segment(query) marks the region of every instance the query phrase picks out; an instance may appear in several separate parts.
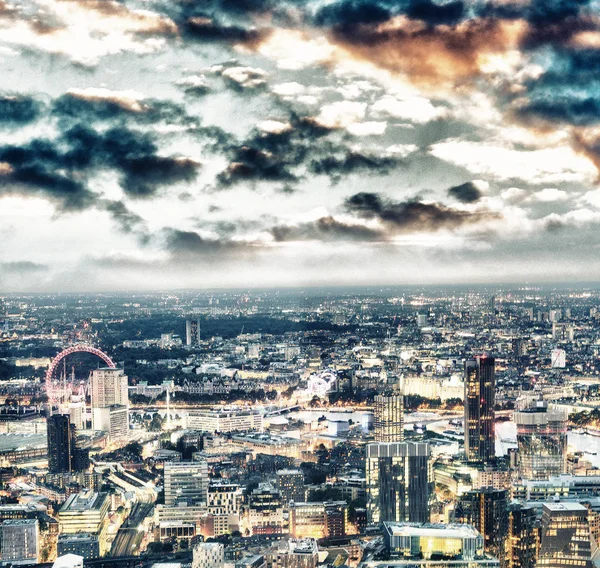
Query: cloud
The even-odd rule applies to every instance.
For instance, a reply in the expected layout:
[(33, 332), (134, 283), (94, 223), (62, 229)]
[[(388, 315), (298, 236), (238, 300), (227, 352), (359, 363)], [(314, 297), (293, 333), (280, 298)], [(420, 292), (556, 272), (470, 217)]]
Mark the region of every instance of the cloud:
[(381, 68), (408, 76), (414, 82), (438, 87), (463, 83), (479, 77), (487, 56), (504, 53), (517, 48), (526, 26), (520, 20), (506, 21), (495, 18), (476, 18), (449, 25), (434, 25), (402, 15), (398, 15), (384, 21), (332, 25), (331, 39), (353, 57), (368, 61)]
[(25, 145), (0, 147), (0, 162), (3, 166), (0, 170), (0, 195), (30, 194), (47, 197), (65, 210), (72, 210), (83, 209), (90, 206), (95, 200), (93, 193), (87, 189), (86, 185), (73, 174), (73, 170), (65, 170), (64, 156), (56, 148), (52, 142), (43, 140), (34, 140)]
[(181, 79), (176, 82), (177, 86), (181, 87), (186, 93), (191, 95), (202, 96), (210, 92), (210, 87), (204, 75), (191, 75)]
[(234, 66), (236, 67), (227, 67), (221, 72), (221, 76), (232, 86), (237, 89), (242, 91), (247, 90), (255, 90), (266, 86), (268, 74), (261, 69), (255, 68)]
[(129, 52), (140, 54), (152, 53), (164, 47), (164, 39), (175, 34), (177, 30), (175, 23), (169, 18), (147, 10), (135, 10), (113, 0), (38, 0), (18, 6), (12, 11), (0, 13), (0, 34), (4, 43), (22, 46), (48, 53), (62, 55), (76, 62), (86, 65), (95, 65), (103, 57), (108, 55)]
[(109, 212), (124, 233), (132, 233), (140, 229), (144, 229), (145, 223), (142, 217), (130, 211), (122, 201), (106, 201), (104, 204), (104, 209)]
[(532, 194), (530, 198), (531, 201), (544, 202), (551, 202), (564, 201), (569, 198), (569, 193), (564, 190), (560, 190), (556, 188), (545, 188), (541, 190)]
[(0, 274), (4, 275), (8, 273), (16, 275), (26, 275), (49, 270), (49, 266), (44, 264), (27, 261), (13, 261), (11, 262), (0, 262)]
[(232, 254), (246, 254), (252, 251), (254, 247), (253, 243), (217, 238), (206, 238), (194, 231), (189, 231), (170, 228), (163, 231), (166, 239), (166, 249), (170, 255), (173, 261), (183, 261), (209, 257), (214, 261), (226, 262), (230, 259)]
[(361, 122), (365, 115), (367, 104), (362, 102), (350, 101), (343, 100), (332, 103), (322, 106), (319, 115), (314, 118), (315, 123), (327, 129), (334, 129), (345, 128), (357, 123)]
[(30, 96), (17, 94), (4, 94), (0, 96), (0, 126), (5, 125), (13, 126), (27, 124), (36, 120), (41, 114), (44, 105), (38, 100)]
[(277, 225), (269, 230), (276, 242), (315, 241), (342, 241), (375, 242), (386, 240), (386, 235), (384, 231), (372, 228), (356, 223), (348, 223), (338, 220), (331, 216), (326, 216), (310, 222), (306, 222), (295, 225)]
[(98, 196), (89, 189), (89, 181), (92, 175), (103, 169), (112, 169), (120, 174), (122, 190), (128, 195), (134, 197), (147, 197), (155, 194), (161, 186), (192, 180), (196, 177), (199, 167), (199, 163), (185, 156), (164, 156), (160, 154), (152, 136), (120, 126), (99, 132), (92, 128), (79, 125), (66, 130), (56, 139), (34, 139), (25, 144), (0, 146), (0, 191), (5, 194), (39, 195), (49, 198), (65, 210), (81, 210), (94, 205)]
[(205, 42), (223, 42), (235, 44), (244, 44), (250, 46), (257, 44), (268, 36), (268, 30), (261, 30), (254, 28), (249, 28), (239, 25), (225, 25), (210, 17), (202, 16), (196, 16), (188, 19), (184, 28), (187, 37)]
[(380, 155), (356, 150), (352, 150), (342, 154), (333, 152), (321, 157), (315, 157), (308, 165), (310, 171), (317, 175), (326, 175), (335, 183), (339, 183), (344, 176), (364, 172), (369, 172), (376, 175), (387, 175), (392, 168), (399, 166), (403, 162), (400, 158), (389, 155)]
[(51, 112), (59, 121), (64, 129), (78, 123), (84, 123), (89, 124), (98, 120), (107, 121), (114, 121), (121, 119), (134, 118), (136, 123), (146, 123), (154, 125), (161, 121), (177, 124), (189, 125), (195, 123), (175, 101), (147, 99), (141, 94), (133, 90), (115, 91), (103, 88), (95, 88), (77, 89), (73, 88), (55, 99), (51, 105)]
[(460, 185), (450, 187), (447, 192), (449, 196), (454, 198), (463, 203), (473, 203), (478, 201), (482, 196), (482, 192), (475, 182), (467, 182)]
[(373, 104), (371, 108), (372, 112), (385, 115), (419, 124), (424, 124), (442, 118), (447, 115), (447, 109), (440, 107), (435, 107), (428, 98), (420, 97), (413, 97), (406, 99), (398, 99), (390, 95), (385, 95)]
[(413, 199), (400, 202), (395, 202), (382, 198), (378, 193), (360, 192), (346, 199), (345, 206), (347, 211), (365, 219), (377, 219), (397, 233), (422, 232), (433, 232), (443, 229), (455, 229), (467, 224), (477, 223), (489, 219), (495, 219), (498, 215), (485, 211), (471, 211), (455, 209), (439, 203), (429, 203)]
[(143, 111), (144, 107), (142, 102), (144, 98), (143, 95), (133, 90), (119, 91), (114, 91), (109, 89), (88, 87), (84, 89), (79, 89), (73, 88), (68, 90), (67, 94), (74, 98), (94, 103), (100, 102), (119, 108), (123, 110), (135, 113)]
[(352, 124), (347, 127), (349, 133), (355, 136), (379, 136), (384, 134), (387, 128), (387, 122), (369, 121), (367, 122), (359, 122)]
[(588, 159), (578, 154), (569, 146), (550, 147), (539, 149), (517, 149), (488, 143), (453, 139), (433, 144), (430, 149), (431, 154), (440, 159), (464, 168), (476, 175), (501, 181), (522, 180), (531, 184), (540, 184), (566, 182), (588, 182), (596, 176), (595, 169)]

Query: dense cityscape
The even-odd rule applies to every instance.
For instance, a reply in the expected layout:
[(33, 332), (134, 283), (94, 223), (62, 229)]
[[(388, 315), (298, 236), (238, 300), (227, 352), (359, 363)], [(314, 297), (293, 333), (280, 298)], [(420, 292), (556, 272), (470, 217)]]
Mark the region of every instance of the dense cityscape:
[(400, 568), (404, 567), (513, 568), (595, 566), (600, 528), (600, 290), (590, 287), (531, 287), (287, 289), (275, 290), (76, 295), (5, 295), (0, 302), (0, 559), (3, 565), (191, 568)]

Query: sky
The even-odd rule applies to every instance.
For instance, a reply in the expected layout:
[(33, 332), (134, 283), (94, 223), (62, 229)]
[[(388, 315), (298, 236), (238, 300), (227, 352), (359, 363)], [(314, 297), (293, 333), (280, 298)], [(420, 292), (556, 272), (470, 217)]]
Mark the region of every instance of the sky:
[(593, 281), (600, 279), (600, 0), (0, 0), (0, 292), (139, 290), (230, 287)]

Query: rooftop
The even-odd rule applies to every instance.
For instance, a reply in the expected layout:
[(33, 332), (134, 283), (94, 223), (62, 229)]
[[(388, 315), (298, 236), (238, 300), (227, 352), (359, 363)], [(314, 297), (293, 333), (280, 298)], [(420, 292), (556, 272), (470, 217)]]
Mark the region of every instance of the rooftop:
[(587, 513), (587, 508), (581, 504), (576, 502), (557, 502), (555, 503), (544, 503), (543, 507), (550, 511), (568, 511), (575, 512), (586, 511)]
[(384, 528), (391, 536), (418, 537), (458, 538), (475, 538), (480, 536), (480, 533), (471, 525), (455, 523), (444, 524), (422, 523), (406, 523), (384, 522)]

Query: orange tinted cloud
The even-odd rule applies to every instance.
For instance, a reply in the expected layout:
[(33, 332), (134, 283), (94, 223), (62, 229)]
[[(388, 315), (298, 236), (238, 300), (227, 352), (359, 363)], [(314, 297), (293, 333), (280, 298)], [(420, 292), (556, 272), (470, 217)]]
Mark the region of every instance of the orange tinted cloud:
[(366, 60), (384, 69), (404, 74), (418, 83), (434, 84), (438, 86), (442, 83), (460, 84), (479, 75), (482, 56), (516, 49), (527, 27), (523, 20), (505, 21), (494, 19), (478, 19), (468, 20), (455, 25), (442, 25), (434, 27), (405, 17), (398, 17), (377, 26), (360, 25), (349, 28), (332, 30), (334, 41), (343, 46), (352, 56)]

